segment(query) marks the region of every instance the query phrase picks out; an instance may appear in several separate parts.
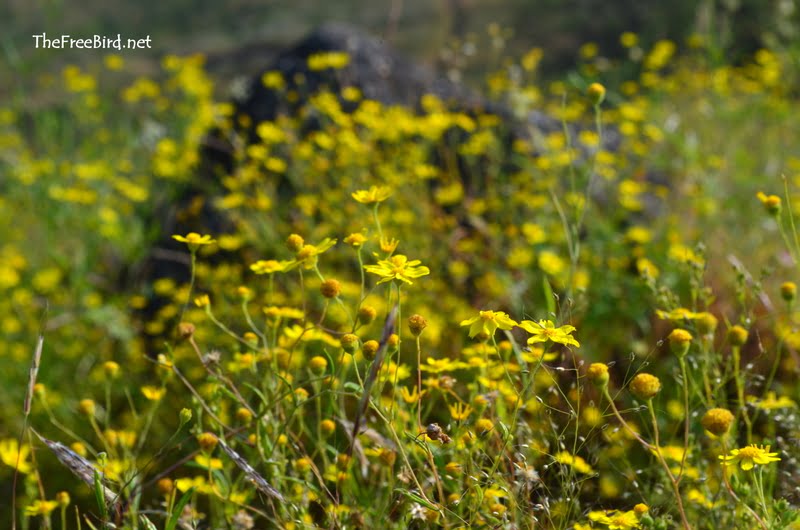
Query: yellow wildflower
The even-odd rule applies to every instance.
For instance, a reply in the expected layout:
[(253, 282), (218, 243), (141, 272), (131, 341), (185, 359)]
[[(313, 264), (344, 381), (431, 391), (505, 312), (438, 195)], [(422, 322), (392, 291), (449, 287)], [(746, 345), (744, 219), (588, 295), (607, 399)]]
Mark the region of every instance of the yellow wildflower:
[(9, 438), (0, 441), (0, 461), (13, 468), (17, 468), (20, 473), (27, 474), (32, 471), (31, 465), (27, 460), (30, 449), (26, 444), (20, 447), (16, 439)]
[(739, 464), (742, 470), (748, 471), (756, 465), (767, 465), (772, 462), (780, 461), (777, 452), (773, 453), (769, 452), (771, 446), (759, 446), (752, 444), (744, 448), (731, 450), (729, 455), (720, 455), (719, 458), (724, 465)]
[(25, 514), (29, 516), (38, 516), (36, 515), (46, 516), (48, 515), (59, 506), (58, 501), (36, 500), (30, 505), (25, 508)]
[(570, 335), (575, 331), (575, 327), (570, 325), (566, 325), (556, 328), (551, 320), (541, 320), (538, 322), (528, 320), (524, 320), (518, 326), (532, 334), (528, 339), (528, 344), (533, 344), (549, 340), (553, 342), (571, 346), (580, 347), (580, 344)]
[(509, 330), (518, 324), (504, 312), (488, 310), (486, 311), (479, 311), (478, 315), (470, 319), (461, 322), (459, 326), (470, 326), (469, 333), (470, 339), (479, 334), (485, 334), (487, 338), (492, 337), (497, 329), (505, 330)]
[(393, 192), (391, 188), (384, 186), (372, 186), (367, 190), (357, 190), (350, 195), (358, 202), (365, 204), (371, 204), (383, 202), (391, 196)]
[(408, 261), (407, 257), (403, 255), (396, 255), (384, 260), (378, 261), (377, 265), (370, 265), (364, 266), (365, 270), (382, 278), (378, 283), (379, 284), (394, 280), (398, 280), (410, 284), (414, 283), (410, 280), (430, 274), (430, 268), (420, 265), (421, 261), (417, 260)]
[(217, 241), (209, 235), (201, 235), (195, 232), (190, 232), (185, 236), (177, 235), (173, 235), (172, 238), (182, 243), (186, 243), (191, 251), (194, 251), (201, 246), (213, 244)]

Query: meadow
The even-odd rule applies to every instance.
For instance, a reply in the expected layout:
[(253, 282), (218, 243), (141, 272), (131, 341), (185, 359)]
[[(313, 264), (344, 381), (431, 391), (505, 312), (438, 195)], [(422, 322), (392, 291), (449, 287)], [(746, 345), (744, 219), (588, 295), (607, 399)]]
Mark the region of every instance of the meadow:
[[(301, 528), (800, 529), (800, 444), (797, 286), (800, 248), (796, 217), (800, 183), (799, 64), (791, 49), (764, 49), (733, 65), (701, 37), (644, 44), (634, 32), (619, 36), (626, 58), (609, 61), (596, 43), (584, 44), (572, 72), (558, 80), (540, 76), (541, 49), (506, 57), (501, 29), (492, 25), (485, 37), (498, 56), (482, 79), (482, 91), (521, 118), (536, 110), (552, 117), (559, 127), (511, 135), (505, 117), (459, 111), (431, 94), (421, 94), (418, 108), (390, 106), (364, 98), (357, 87), (302, 94), (277, 72), (265, 72), (260, 81), (299, 110), (259, 124), (238, 111), (206, 71), (202, 55), (163, 57), (158, 75), (141, 76), (119, 55), (30, 79), (0, 107), (0, 358), (4, 363), (0, 418), (0, 525), (15, 528), (231, 529)], [(334, 52), (309, 56), (309, 70), (347, 68), (349, 56)], [(223, 141), (228, 156), (224, 169), (207, 161), (208, 147)], [(32, 103), (27, 91), (47, 95)], [(170, 267), (152, 266), (154, 254)]]

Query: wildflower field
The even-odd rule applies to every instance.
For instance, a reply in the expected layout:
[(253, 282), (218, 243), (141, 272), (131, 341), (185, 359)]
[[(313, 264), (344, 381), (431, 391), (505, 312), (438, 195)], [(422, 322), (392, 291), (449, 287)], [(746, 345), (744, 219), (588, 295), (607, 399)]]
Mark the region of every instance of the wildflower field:
[[(596, 44), (585, 44), (570, 75), (546, 80), (538, 72), (541, 49), (495, 60), (479, 89), (513, 115), (462, 111), (431, 94), (420, 94), (416, 108), (381, 104), (352, 86), (304, 91), (302, 82), (268, 70), (258, 80), (294, 110), (262, 123), (241, 112), (205, 71), (203, 56), (164, 56), (158, 75), (142, 77), (118, 54), (23, 81), (0, 108), (0, 342), (0, 524), (3, 528), (248, 529), (286, 528), (775, 529), (800, 528), (800, 362), (796, 280), (800, 269), (800, 136), (797, 53), (764, 49), (733, 65), (702, 40), (644, 42), (634, 33), (619, 36), (627, 59), (609, 61)], [(309, 72), (348, 68), (346, 52), (309, 55)], [(553, 127), (514, 126), (509, 121), (536, 111), (552, 118)]]

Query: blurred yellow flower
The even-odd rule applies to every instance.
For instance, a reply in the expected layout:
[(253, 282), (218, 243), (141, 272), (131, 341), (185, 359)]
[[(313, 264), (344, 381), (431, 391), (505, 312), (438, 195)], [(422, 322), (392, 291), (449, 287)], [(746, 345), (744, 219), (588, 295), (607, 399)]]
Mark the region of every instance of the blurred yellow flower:
[(25, 514), (29, 516), (38, 516), (36, 515), (46, 516), (48, 515), (59, 506), (58, 501), (36, 500), (30, 505), (25, 508)]
[(195, 232), (190, 232), (185, 236), (177, 235), (173, 235), (172, 238), (182, 243), (186, 243), (191, 251), (195, 251), (198, 247), (212, 244), (216, 242), (210, 235), (201, 235)]
[(20, 473), (27, 474), (32, 471), (31, 464), (26, 460), (30, 450), (29, 446), (24, 445), (20, 448), (17, 440), (9, 438), (0, 440), (0, 461), (13, 468), (17, 468)]
[(393, 192), (391, 188), (384, 186), (372, 186), (367, 190), (357, 190), (350, 195), (358, 202), (365, 204), (370, 204), (383, 202), (391, 196)]

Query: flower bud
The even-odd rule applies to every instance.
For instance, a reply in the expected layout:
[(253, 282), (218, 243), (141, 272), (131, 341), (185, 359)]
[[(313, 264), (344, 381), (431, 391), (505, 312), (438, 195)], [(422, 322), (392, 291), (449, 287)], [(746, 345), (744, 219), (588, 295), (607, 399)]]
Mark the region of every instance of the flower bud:
[(592, 384), (599, 388), (603, 388), (607, 386), (609, 381), (609, 370), (607, 365), (603, 363), (592, 363), (587, 370), (587, 377)]
[(743, 327), (739, 325), (733, 325), (728, 331), (728, 339), (732, 346), (739, 347), (743, 346), (747, 342), (748, 336), (748, 331)]
[(590, 84), (587, 90), (587, 95), (592, 103), (592, 104), (596, 106), (601, 104), (605, 98), (606, 92), (605, 88), (601, 83), (594, 83)]
[(661, 389), (661, 385), (660, 381), (657, 377), (647, 373), (638, 373), (630, 383), (629, 386), (630, 391), (639, 399), (644, 400), (651, 400)]
[(689, 332), (683, 329), (677, 328), (672, 331), (668, 337), (668, 340), (671, 352), (679, 357), (684, 357), (688, 352), (693, 337)]
[(714, 408), (707, 411), (701, 420), (701, 424), (704, 429), (717, 436), (721, 436), (728, 432), (734, 420), (734, 416), (729, 410), (722, 408)]

